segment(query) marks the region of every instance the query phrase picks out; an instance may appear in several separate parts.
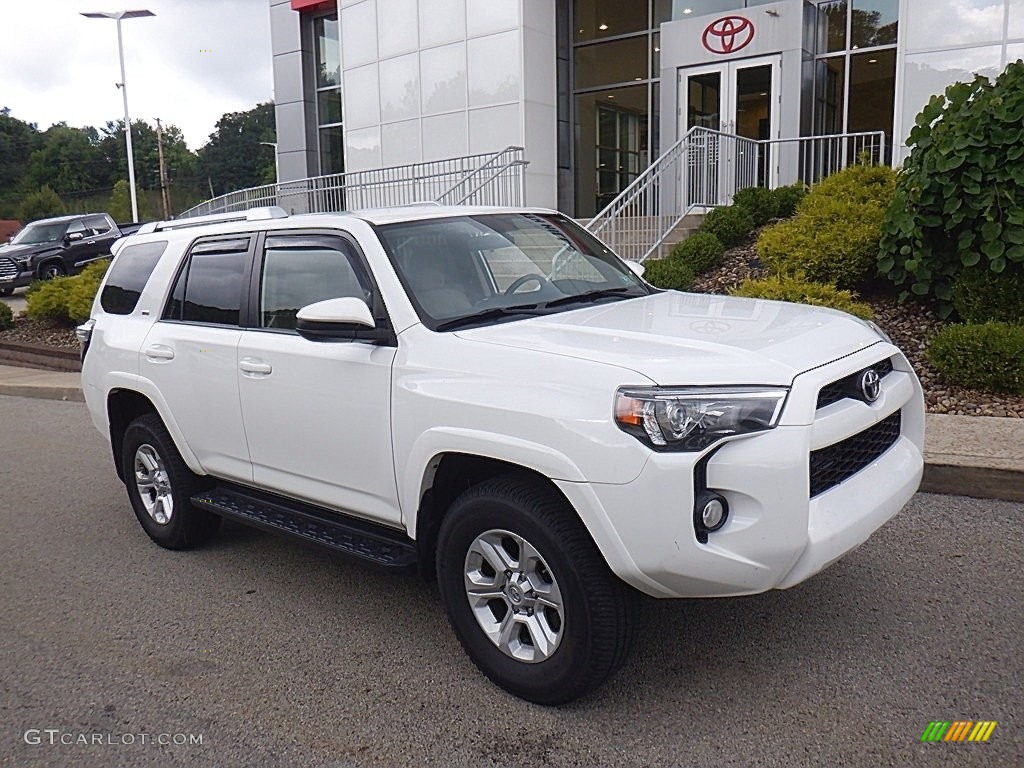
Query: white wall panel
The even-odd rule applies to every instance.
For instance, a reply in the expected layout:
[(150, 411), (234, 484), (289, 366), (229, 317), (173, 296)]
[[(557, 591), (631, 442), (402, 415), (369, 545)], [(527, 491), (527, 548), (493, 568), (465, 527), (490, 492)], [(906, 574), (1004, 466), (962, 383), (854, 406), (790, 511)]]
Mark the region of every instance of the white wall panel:
[(382, 59), (418, 50), (418, 0), (386, 0), (378, 3), (377, 10), (378, 54)]
[(422, 121), (422, 138), (423, 160), (428, 161), (466, 156), (470, 154), (468, 136), (468, 117), (465, 110), (448, 114), (424, 117)]
[(421, 49), (466, 39), (466, 0), (419, 0), (419, 36)]
[(374, 63), (366, 66), (344, 71), (344, 86), (343, 90), (344, 106), (344, 123), (347, 128), (359, 129), (380, 123), (380, 85), (378, 73), (378, 65)]
[(385, 124), (381, 126), (382, 165), (385, 167), (421, 162), (422, 157), (420, 131), (420, 119), (408, 120), (408, 121)]
[(376, 0), (361, 0), (363, 1), (342, 9), (340, 18), (342, 63), (345, 69), (357, 67), (374, 62), (378, 59), (377, 37)]
[(420, 51), (421, 99), (423, 115), (465, 109), (467, 105), (467, 64), (466, 43), (461, 42)]
[(469, 107), (484, 106), (519, 100), (522, 92), (522, 83), (521, 32), (511, 31), (474, 39), (468, 41), (468, 63)]
[(414, 53), (391, 59), (381, 60), (379, 64), (380, 92), (380, 106), (381, 122), (387, 122), (408, 119), (418, 116), (420, 108), (419, 87), (419, 55)]

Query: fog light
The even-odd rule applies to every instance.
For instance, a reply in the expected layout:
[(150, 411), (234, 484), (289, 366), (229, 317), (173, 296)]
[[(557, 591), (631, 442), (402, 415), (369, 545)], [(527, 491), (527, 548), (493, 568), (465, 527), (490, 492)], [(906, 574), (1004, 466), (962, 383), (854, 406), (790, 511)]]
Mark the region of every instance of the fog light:
[(707, 533), (716, 531), (722, 528), (727, 520), (729, 510), (727, 500), (719, 494), (709, 491), (705, 491), (699, 495), (696, 501), (694, 512), (694, 524), (698, 538), (702, 543), (706, 543)]

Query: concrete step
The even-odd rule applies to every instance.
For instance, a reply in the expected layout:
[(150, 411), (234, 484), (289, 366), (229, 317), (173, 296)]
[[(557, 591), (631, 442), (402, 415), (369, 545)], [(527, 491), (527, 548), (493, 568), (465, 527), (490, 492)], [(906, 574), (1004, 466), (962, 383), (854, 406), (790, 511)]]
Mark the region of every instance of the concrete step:
[(0, 364), (16, 366), (41, 370), (68, 372), (79, 372), (81, 369), (80, 350), (56, 347), (51, 347), (13, 342), (0, 342)]

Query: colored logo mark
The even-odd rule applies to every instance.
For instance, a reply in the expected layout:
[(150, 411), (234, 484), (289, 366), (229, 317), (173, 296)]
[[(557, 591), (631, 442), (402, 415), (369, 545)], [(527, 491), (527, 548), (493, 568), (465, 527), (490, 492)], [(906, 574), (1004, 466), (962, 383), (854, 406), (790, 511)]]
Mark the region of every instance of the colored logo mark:
[(744, 17), (736, 16), (730, 16), (721, 18), (711, 23), (704, 31), (702, 37), (702, 43), (709, 52), (720, 54), (728, 54), (741, 50), (751, 43), (755, 34), (755, 29), (753, 23)]
[(997, 725), (997, 721), (933, 721), (928, 724), (921, 737), (921, 742), (987, 742)]

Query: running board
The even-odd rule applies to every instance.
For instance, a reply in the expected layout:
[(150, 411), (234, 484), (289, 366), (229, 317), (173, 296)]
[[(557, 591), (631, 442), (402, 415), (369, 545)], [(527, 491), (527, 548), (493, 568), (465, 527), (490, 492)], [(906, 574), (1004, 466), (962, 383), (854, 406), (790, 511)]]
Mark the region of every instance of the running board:
[(414, 542), (399, 532), (382, 526), (352, 518), (344, 518), (340, 515), (305, 503), (231, 487), (217, 486), (209, 491), (194, 495), (191, 499), (193, 506), (275, 533), (283, 533), (331, 550), (351, 555), (387, 567), (407, 567), (415, 564), (417, 559)]

